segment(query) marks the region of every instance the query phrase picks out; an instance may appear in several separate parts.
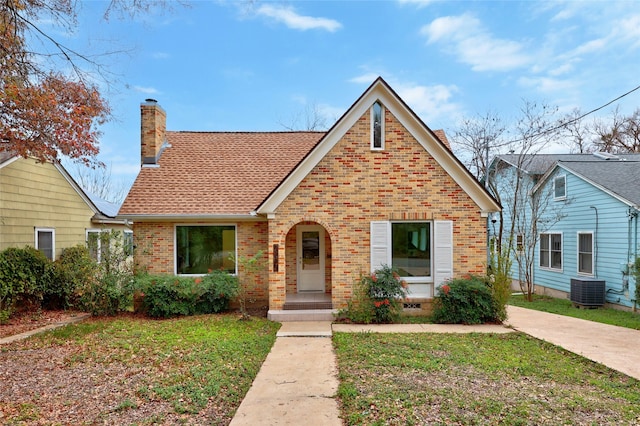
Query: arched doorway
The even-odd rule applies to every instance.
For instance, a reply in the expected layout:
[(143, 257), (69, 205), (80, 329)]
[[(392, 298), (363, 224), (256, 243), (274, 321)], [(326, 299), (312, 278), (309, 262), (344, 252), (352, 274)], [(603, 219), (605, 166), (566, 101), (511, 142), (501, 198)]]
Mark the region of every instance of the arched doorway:
[(305, 221), (294, 225), (287, 234), (285, 247), (286, 265), (286, 288), (285, 309), (332, 309), (331, 299), (332, 285), (331, 240), (329, 232), (320, 224), (316, 222)]

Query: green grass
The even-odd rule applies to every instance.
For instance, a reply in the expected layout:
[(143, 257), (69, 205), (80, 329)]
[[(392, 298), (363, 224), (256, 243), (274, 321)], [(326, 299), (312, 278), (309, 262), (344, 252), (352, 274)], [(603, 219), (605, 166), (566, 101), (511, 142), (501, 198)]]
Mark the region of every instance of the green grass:
[(529, 302), (521, 295), (512, 296), (509, 300), (510, 305), (522, 307), (552, 313), (618, 326), (640, 330), (640, 314), (632, 312), (618, 310), (610, 308), (585, 309), (572, 306), (572, 302), (566, 299), (553, 298), (548, 296), (534, 295), (533, 301)]
[[(142, 423), (154, 423), (154, 419), (171, 417), (198, 423), (198, 414), (204, 412), (216, 419), (213, 423), (225, 424), (229, 422), (252, 383), (274, 342), (279, 324), (257, 318), (242, 322), (235, 315), (204, 315), (166, 320), (153, 320), (128, 316), (106, 319), (94, 319), (38, 335), (30, 339), (1, 348), (5, 358), (15, 352), (19, 356), (27, 351), (44, 352), (58, 349), (65, 352), (63, 371), (77, 371), (79, 375), (105, 377), (97, 382), (108, 381), (113, 390), (110, 398), (96, 404), (102, 404), (100, 418), (73, 419), (90, 425), (94, 422), (121, 423), (123, 415), (135, 417)], [(59, 420), (46, 418), (46, 410), (40, 409), (38, 396), (34, 393), (28, 405), (12, 405), (13, 420), (39, 413), (40, 420), (47, 424), (56, 424)], [(69, 393), (69, 398), (75, 398), (78, 390), (61, 387), (54, 391), (38, 389), (33, 392)], [(7, 408), (0, 397), (0, 411)], [(138, 411), (143, 415), (140, 421)]]
[(637, 424), (640, 419), (640, 382), (557, 347), (519, 333), (500, 335), (474, 334), (465, 335), (443, 334), (407, 334), (335, 333), (334, 343), (337, 356), (340, 382), (338, 393), (344, 421), (349, 425), (498, 424), (510, 425), (525, 424)]

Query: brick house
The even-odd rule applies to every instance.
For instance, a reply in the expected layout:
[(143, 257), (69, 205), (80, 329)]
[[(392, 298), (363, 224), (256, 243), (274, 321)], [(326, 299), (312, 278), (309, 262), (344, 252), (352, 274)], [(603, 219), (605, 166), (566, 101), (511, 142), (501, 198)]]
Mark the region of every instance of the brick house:
[(409, 300), (405, 307), (408, 313), (428, 312), (436, 287), (453, 276), (485, 272), (487, 247), (486, 217), (501, 208), (449, 149), (443, 132), (431, 131), (381, 77), (377, 79), (327, 132), (166, 132), (166, 113), (153, 99), (141, 104), (141, 170), (118, 215), (134, 222), (135, 256), (138, 263), (153, 273), (194, 275), (206, 273), (208, 269), (221, 268), (247, 279), (241, 266), (229, 258), (245, 259), (263, 251), (263, 270), (250, 279), (249, 298), (268, 305), (270, 319), (320, 319), (347, 305), (354, 285), (362, 277), (386, 263), (397, 269), (409, 285)]

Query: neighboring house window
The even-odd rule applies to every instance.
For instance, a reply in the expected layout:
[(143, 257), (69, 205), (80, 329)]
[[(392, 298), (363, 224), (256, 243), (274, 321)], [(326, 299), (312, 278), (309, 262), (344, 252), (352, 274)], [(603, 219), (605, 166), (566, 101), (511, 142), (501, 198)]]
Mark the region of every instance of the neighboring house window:
[(392, 259), (391, 264), (392, 268), (396, 270), (401, 277), (431, 277), (431, 239), (431, 222), (393, 222), (391, 226), (392, 241), (391, 250)]
[(176, 274), (205, 274), (214, 270), (223, 270), (229, 273), (236, 273), (236, 265), (234, 260), (236, 256), (236, 227), (232, 225), (178, 225), (176, 229), (176, 245), (175, 249), (176, 257)]
[(523, 251), (523, 241), (524, 243), (523, 235), (521, 234), (517, 234), (516, 237), (516, 249), (517, 253), (521, 254)]
[(133, 232), (131, 231), (126, 230), (125, 232), (124, 230), (124, 241), (123, 243), (124, 247), (124, 251), (127, 256), (132, 256), (133, 254), (134, 247)]
[(495, 255), (497, 254), (497, 246), (498, 242), (497, 241), (497, 237), (493, 236), (491, 238), (490, 236), (489, 244), (490, 254)]
[(578, 233), (578, 273), (586, 274), (593, 275), (593, 234), (590, 232), (583, 233)]
[(108, 256), (108, 252), (109, 246), (108, 242), (109, 238), (105, 238), (102, 234), (110, 234), (110, 230), (98, 229), (91, 229), (86, 231), (86, 241), (89, 252), (91, 257), (99, 263)]
[(55, 246), (55, 230), (51, 228), (35, 228), (35, 248), (39, 250), (50, 260), (54, 260)]
[(562, 175), (564, 176), (559, 176), (554, 179), (554, 198), (557, 199), (564, 199), (566, 196), (566, 176)]
[(562, 234), (556, 233), (546, 233), (544, 234), (540, 234), (540, 267), (559, 270), (562, 270)]
[(382, 105), (378, 100), (373, 105), (371, 109), (371, 150), (384, 150), (384, 110)]

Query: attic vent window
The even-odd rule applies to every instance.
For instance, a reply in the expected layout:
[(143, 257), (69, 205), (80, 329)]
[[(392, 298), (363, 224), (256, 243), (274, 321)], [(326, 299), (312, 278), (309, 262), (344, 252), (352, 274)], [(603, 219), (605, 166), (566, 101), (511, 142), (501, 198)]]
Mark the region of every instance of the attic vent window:
[(382, 104), (378, 101), (376, 101), (371, 108), (371, 150), (384, 150), (384, 110)]

